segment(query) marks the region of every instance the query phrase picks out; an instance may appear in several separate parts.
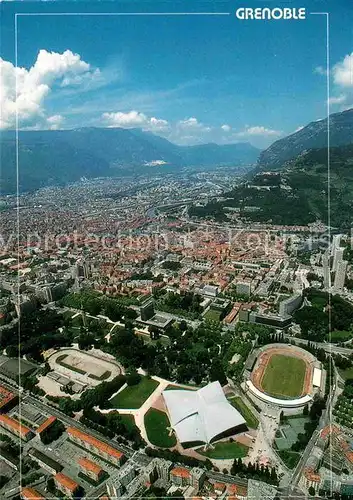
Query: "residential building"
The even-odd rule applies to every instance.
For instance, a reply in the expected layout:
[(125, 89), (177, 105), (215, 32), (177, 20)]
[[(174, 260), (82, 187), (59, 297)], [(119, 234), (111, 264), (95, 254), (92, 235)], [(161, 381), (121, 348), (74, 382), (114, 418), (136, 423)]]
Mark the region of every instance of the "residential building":
[(249, 316), (251, 312), (251, 307), (244, 305), (240, 307), (239, 314), (239, 321), (248, 322), (249, 320)]
[(18, 400), (18, 396), (10, 391), (6, 388), (4, 386), (0, 385), (0, 413), (2, 413), (6, 412), (16, 404)]
[(295, 294), (284, 300), (279, 304), (279, 312), (280, 316), (284, 317), (290, 315), (298, 308), (299, 308), (302, 302), (302, 295), (300, 294)]
[(218, 295), (218, 291), (219, 291), (218, 287), (214, 285), (204, 285), (200, 290), (200, 292), (204, 295), (208, 296), (215, 297)]
[[(245, 496), (245, 498), (250, 498), (248, 499), (255, 500), (274, 500), (277, 494), (277, 489), (273, 486), (263, 482), (251, 479), (249, 479), (247, 486), (247, 497)], [(239, 495), (239, 494), (235, 495), (243, 500), (244, 500), (244, 497)], [(246, 490), (246, 488), (243, 489)]]
[(127, 486), (134, 479), (136, 475), (136, 471), (134, 465), (130, 463), (128, 463), (122, 468), (121, 468), (119, 472), (116, 476), (117, 478), (123, 486)]
[(69, 427), (67, 430), (70, 440), (91, 451), (106, 460), (116, 465), (121, 465), (125, 458), (123, 453), (109, 445), (103, 442), (89, 434), (87, 434), (73, 427)]
[(8, 465), (13, 469), (17, 471), (19, 468), (20, 461), (18, 457), (15, 457), (5, 449), (4, 449), (0, 447), (0, 462), (4, 462)]
[(100, 465), (99, 465), (95, 462), (85, 457), (81, 457), (78, 461), (78, 464), (82, 472), (82, 473), (91, 478), (94, 482), (99, 482), (102, 477), (104, 476), (104, 472), (105, 472)]
[(32, 458), (35, 461), (45, 470), (52, 474), (55, 474), (62, 471), (63, 467), (60, 463), (50, 457), (39, 450), (35, 448), (30, 448), (28, 452), (28, 456)]
[(183, 487), (187, 486), (191, 484), (191, 474), (190, 470), (184, 467), (183, 467), (177, 466), (179, 467), (174, 467), (170, 472), (170, 478), (171, 482), (177, 486), (182, 487)]
[(170, 461), (157, 458), (154, 458), (150, 463), (146, 469), (145, 473), (150, 483), (154, 483), (157, 479), (161, 479), (163, 482), (167, 483), (169, 480), (169, 474), (172, 467), (172, 462)]
[(59, 472), (54, 477), (54, 482), (56, 487), (62, 492), (66, 495), (72, 498), (75, 494), (79, 488), (79, 484), (71, 478), (63, 473)]
[(43, 435), (57, 420), (58, 419), (54, 416), (49, 416), (35, 431), (37, 435)]
[(206, 476), (205, 471), (206, 470), (197, 467), (193, 467), (191, 470), (191, 483), (190, 483), (192, 487), (199, 491), (202, 486)]
[(310, 487), (314, 488), (315, 492), (317, 492), (320, 484), (321, 478), (319, 474), (315, 472), (313, 468), (309, 467), (305, 467), (303, 471), (303, 473), (300, 480), (300, 484), (307, 489), (311, 488)]
[(289, 325), (292, 321), (292, 317), (288, 315), (284, 316), (281, 316), (277, 314), (267, 314), (263, 312), (252, 311), (249, 315), (249, 323), (256, 323), (274, 326), (279, 328), (283, 328)]
[(147, 321), (153, 317), (155, 313), (153, 299), (149, 299), (147, 300), (141, 304), (140, 308), (140, 312), (141, 320), (143, 321)]
[(342, 247), (338, 247), (334, 250), (332, 270), (336, 273), (340, 264), (343, 260), (344, 248)]
[(38, 491), (33, 488), (29, 487), (26, 487), (22, 488), (20, 495), (23, 500), (45, 500), (45, 496), (44, 498)]
[(342, 291), (344, 288), (345, 282), (348, 263), (349, 262), (345, 261), (342, 260), (338, 262), (335, 274), (334, 282), (334, 286), (333, 287), (335, 291)]
[(236, 293), (241, 295), (250, 296), (251, 294), (251, 282), (249, 281), (244, 281), (240, 282), (240, 281), (236, 283)]
[(33, 437), (33, 433), (31, 429), (25, 426), (14, 418), (7, 416), (9, 415), (0, 414), (0, 425), (16, 435), (25, 441), (27, 441)]
[(327, 251), (323, 254), (322, 259), (323, 272), (324, 282), (324, 287), (325, 289), (329, 289), (331, 285), (330, 263), (330, 257), (328, 251)]
[(107, 491), (109, 498), (113, 498), (115, 499), (120, 497), (124, 494), (125, 490), (124, 486), (123, 486), (118, 478), (115, 477), (111, 479), (106, 483)]

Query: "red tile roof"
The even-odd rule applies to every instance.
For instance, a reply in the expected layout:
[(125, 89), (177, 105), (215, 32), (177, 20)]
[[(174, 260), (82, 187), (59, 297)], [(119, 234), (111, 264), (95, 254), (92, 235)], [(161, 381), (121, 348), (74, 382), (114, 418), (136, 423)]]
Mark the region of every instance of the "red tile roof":
[(346, 452), (345, 455), (349, 462), (353, 464), (353, 452), (349, 451), (350, 452)]
[(0, 409), (10, 401), (16, 397), (16, 395), (8, 390), (8, 389), (0, 385)]
[(45, 497), (44, 497), (37, 492), (34, 488), (28, 487), (23, 487), (21, 491), (21, 497), (25, 500), (45, 500)]
[(329, 435), (332, 433), (335, 434), (339, 433), (339, 429), (337, 426), (333, 425), (330, 424), (323, 428), (321, 432), (321, 438), (324, 439)]
[(304, 474), (306, 478), (310, 481), (318, 483), (320, 482), (321, 478), (319, 474), (316, 474), (312, 468), (307, 468), (305, 469), (304, 470)]
[(171, 470), (170, 474), (174, 475), (174, 476), (187, 478), (191, 476), (190, 471), (185, 468), (180, 467), (176, 467)]
[(217, 482), (213, 484), (214, 490), (220, 491), (223, 492), (225, 490), (226, 486), (224, 483), (221, 483)]
[(121, 459), (124, 454), (107, 444), (95, 438), (91, 435), (85, 433), (73, 427), (68, 427), (67, 431), (68, 434), (81, 440), (91, 445), (99, 450), (108, 454), (116, 458)]
[(228, 484), (227, 487), (227, 493), (231, 495), (234, 495), (247, 496), (247, 488), (244, 486), (236, 484)]
[(81, 457), (78, 461), (78, 464), (83, 468), (98, 475), (99, 474), (104, 470), (96, 463), (92, 461), (85, 457)]
[(51, 416), (42, 423), (36, 430), (36, 433), (39, 434), (41, 433), (53, 424), (57, 419), (55, 416)]
[(54, 478), (55, 482), (61, 485), (72, 492), (74, 492), (78, 487), (80, 485), (71, 478), (60, 472), (54, 476)]
[(12, 418), (7, 415), (0, 414), (0, 424), (8, 425), (10, 427), (16, 432), (24, 436), (31, 432), (31, 429), (25, 426), (21, 423), (15, 419)]

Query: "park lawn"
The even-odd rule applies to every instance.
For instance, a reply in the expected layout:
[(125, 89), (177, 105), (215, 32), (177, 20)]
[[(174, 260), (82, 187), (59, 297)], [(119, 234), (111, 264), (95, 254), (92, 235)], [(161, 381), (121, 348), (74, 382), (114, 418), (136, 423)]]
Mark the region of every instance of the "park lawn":
[(228, 459), (243, 458), (247, 456), (248, 452), (248, 447), (242, 444), (236, 442), (232, 442), (226, 441), (228, 442), (219, 442), (213, 445), (215, 447), (212, 449), (208, 449), (207, 451), (203, 451), (203, 447), (195, 450), (202, 455), (206, 456), (211, 459)]
[(311, 305), (316, 308), (320, 309), (322, 311), (327, 304), (328, 302), (328, 298), (315, 295), (314, 296), (310, 298)]
[(299, 397), (302, 393), (306, 370), (306, 364), (302, 359), (295, 357), (278, 354), (271, 355), (271, 357), (265, 371), (261, 384), (264, 391), (268, 394), (277, 397)]
[(159, 410), (152, 408), (151, 407), (145, 415), (144, 420), (147, 436), (151, 444), (160, 448), (170, 448), (176, 446), (176, 439), (174, 435), (169, 436), (169, 432), (168, 427), (170, 427), (170, 422), (167, 414)]
[(351, 367), (344, 370), (340, 369), (339, 368), (339, 373), (344, 380), (351, 379), (353, 379), (353, 367)]
[(218, 322), (220, 321), (221, 312), (219, 311), (214, 310), (210, 309), (211, 310), (208, 310), (204, 316), (205, 321), (206, 320)]
[(142, 405), (154, 391), (160, 383), (152, 379), (146, 377), (142, 377), (140, 382), (136, 385), (127, 387), (120, 392), (110, 400), (112, 406), (118, 409), (139, 409)]
[(240, 397), (234, 397), (236, 398), (229, 399), (229, 400), (233, 407), (234, 407), (239, 411), (246, 421), (248, 427), (251, 428), (255, 429), (258, 427), (259, 423), (258, 419), (256, 417), (251, 411), (244, 403)]
[(290, 450), (277, 450), (277, 452), (280, 457), (285, 464), (289, 469), (294, 469), (298, 463), (301, 457), (301, 454)]
[(158, 342), (165, 346), (170, 345), (170, 339), (165, 337), (161, 336), (157, 339), (153, 340), (150, 338), (150, 335), (138, 332), (136, 332), (136, 336), (137, 335), (147, 344), (155, 344)]
[(327, 340), (331, 342), (343, 342), (349, 340), (353, 337), (353, 333), (349, 331), (338, 331), (334, 330), (327, 335)]

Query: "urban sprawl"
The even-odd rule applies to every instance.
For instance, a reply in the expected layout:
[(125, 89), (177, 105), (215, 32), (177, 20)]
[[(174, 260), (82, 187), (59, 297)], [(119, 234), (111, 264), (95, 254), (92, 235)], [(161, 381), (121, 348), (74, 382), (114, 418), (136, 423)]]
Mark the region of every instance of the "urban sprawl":
[(164, 497), (231, 500), (290, 498), (320, 495), (329, 498), (353, 498), (353, 273), (350, 234), (341, 234), (319, 222), (306, 226), (282, 226), (249, 222), (231, 206), (224, 221), (214, 217), (198, 218), (190, 207), (203, 207), (212, 199), (222, 200), (223, 193), (238, 182), (232, 173), (200, 172), (190, 175), (84, 180), (64, 187), (51, 187), (20, 195), (20, 208), (15, 195), (1, 197), (0, 310), (0, 497), (9, 499), (82, 498), (99, 499)]

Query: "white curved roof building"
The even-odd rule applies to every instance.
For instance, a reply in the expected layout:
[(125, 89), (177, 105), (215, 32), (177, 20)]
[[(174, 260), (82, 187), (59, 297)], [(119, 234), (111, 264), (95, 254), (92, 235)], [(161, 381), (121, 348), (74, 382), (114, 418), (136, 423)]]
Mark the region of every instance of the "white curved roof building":
[(219, 436), (235, 428), (247, 424), (242, 415), (229, 403), (225, 396), (220, 383), (217, 381), (211, 383), (197, 391), (187, 390), (167, 390), (162, 393), (168, 410), (171, 425), (181, 443), (194, 442), (200, 442), (209, 443), (214, 440)]

